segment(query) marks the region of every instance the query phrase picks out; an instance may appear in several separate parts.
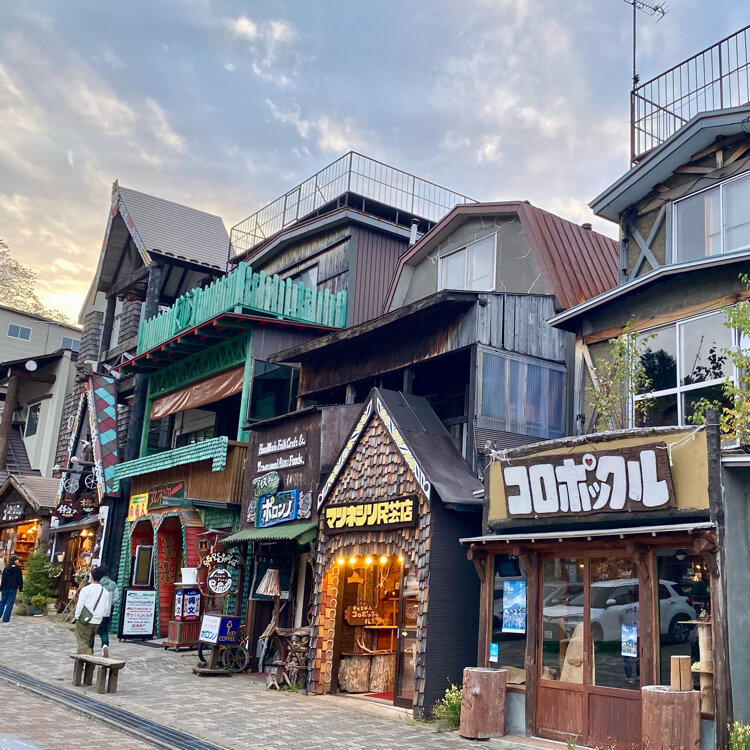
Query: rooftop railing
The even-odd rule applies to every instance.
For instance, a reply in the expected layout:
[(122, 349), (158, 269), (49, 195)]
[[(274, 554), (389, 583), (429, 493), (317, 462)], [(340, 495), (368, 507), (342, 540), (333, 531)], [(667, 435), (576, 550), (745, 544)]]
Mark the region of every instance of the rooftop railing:
[(750, 57), (748, 53), (750, 30), (749, 25), (659, 75), (635, 87), (631, 93), (631, 160), (635, 162), (647, 152), (666, 140), (696, 115), (702, 112), (739, 106), (750, 102)]
[(472, 199), (357, 153), (349, 152), (231, 229), (231, 243), (235, 254), (241, 254), (347, 193), (352, 193), (392, 207), (431, 222), (437, 222), (458, 203), (474, 203)]
[(207, 321), (220, 314), (238, 309), (247, 312), (259, 312), (281, 319), (340, 328), (346, 325), (347, 292), (342, 291), (332, 295), (328, 290), (318, 291), (306, 286), (303, 282), (294, 283), (289, 279), (281, 280), (278, 275), (268, 276), (262, 271), (256, 274), (247, 263), (240, 262), (235, 269), (226, 275), (218, 278), (205, 288), (197, 288), (179, 297), (171, 307), (146, 320), (140, 322), (137, 353), (140, 354), (157, 346), (185, 331)]

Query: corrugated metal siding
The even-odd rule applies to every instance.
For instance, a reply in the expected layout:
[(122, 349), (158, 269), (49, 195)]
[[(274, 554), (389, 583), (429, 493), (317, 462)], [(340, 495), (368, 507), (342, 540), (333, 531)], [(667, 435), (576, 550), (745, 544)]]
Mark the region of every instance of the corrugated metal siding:
[(399, 259), (408, 247), (406, 241), (386, 234), (361, 227), (353, 228), (356, 244), (356, 274), (354, 295), (350, 302), (351, 306), (351, 319), (347, 321), (347, 325), (354, 325), (375, 318), (380, 314)]
[(252, 358), (265, 361), (271, 355), (289, 348), (305, 343), (315, 337), (315, 335), (285, 329), (277, 329), (265, 326), (259, 326), (254, 329), (252, 336)]
[(220, 217), (170, 201), (127, 188), (119, 187), (119, 194), (146, 249), (222, 270), (226, 270), (229, 248), (229, 236)]
[(550, 291), (555, 294), (559, 306), (566, 309), (613, 288), (617, 284), (618, 242), (527, 203), (520, 203), (518, 208), (519, 214), (527, 230), (534, 252)]

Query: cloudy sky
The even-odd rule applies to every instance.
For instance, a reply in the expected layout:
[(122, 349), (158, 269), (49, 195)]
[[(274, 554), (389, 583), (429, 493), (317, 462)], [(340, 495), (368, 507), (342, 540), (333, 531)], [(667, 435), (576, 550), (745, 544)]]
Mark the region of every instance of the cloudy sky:
[[(124, 4), (93, 0), (7, 0), (0, 4), (0, 233), (18, 258), (38, 271), (42, 299), (76, 317), (102, 242), (113, 182), (222, 215), (227, 229), (352, 148), (479, 200), (525, 199), (576, 221), (592, 220), (586, 204), (628, 166), (628, 96), (631, 75), (630, 8), (623, 0), (305, 0), (129, 0)], [(749, 20), (736, 0), (671, 0), (664, 20), (639, 16), (639, 71), (643, 81), (743, 26)], [(596, 227), (614, 235), (615, 227), (594, 221)]]

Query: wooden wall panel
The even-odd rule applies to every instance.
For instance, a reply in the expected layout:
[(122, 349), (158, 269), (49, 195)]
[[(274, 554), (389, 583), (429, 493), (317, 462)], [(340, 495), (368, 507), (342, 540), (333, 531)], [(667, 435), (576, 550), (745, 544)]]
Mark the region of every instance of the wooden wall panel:
[(540, 735), (560, 739), (566, 734), (577, 736), (582, 732), (584, 714), (583, 705), (584, 697), (582, 691), (567, 690), (563, 688), (553, 688), (540, 684), (537, 693), (536, 718), (536, 730)]
[(632, 697), (625, 691), (618, 691), (619, 697), (594, 693), (590, 693), (588, 709), (589, 735), (588, 744), (597, 746), (610, 747), (614, 744), (618, 749), (627, 750), (634, 746), (640, 746), (641, 738), (641, 702), (639, 690), (629, 691)]

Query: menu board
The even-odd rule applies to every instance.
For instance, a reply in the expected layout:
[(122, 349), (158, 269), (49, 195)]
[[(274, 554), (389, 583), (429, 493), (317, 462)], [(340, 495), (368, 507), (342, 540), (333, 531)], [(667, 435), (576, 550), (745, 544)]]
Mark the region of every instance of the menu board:
[(125, 601), (123, 606), (122, 625), (122, 636), (153, 636), (156, 600), (156, 591), (138, 590), (126, 590), (125, 595)]

